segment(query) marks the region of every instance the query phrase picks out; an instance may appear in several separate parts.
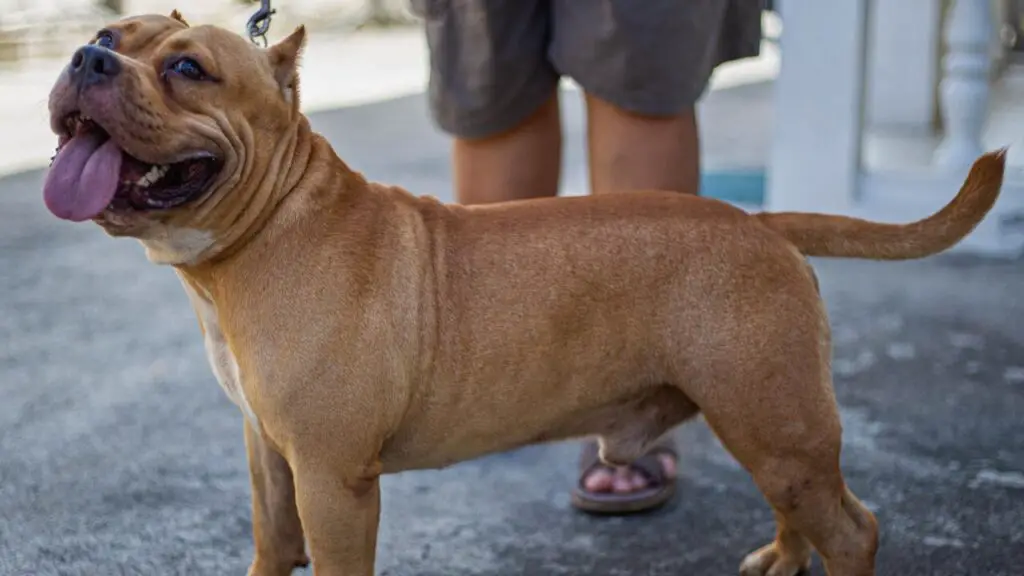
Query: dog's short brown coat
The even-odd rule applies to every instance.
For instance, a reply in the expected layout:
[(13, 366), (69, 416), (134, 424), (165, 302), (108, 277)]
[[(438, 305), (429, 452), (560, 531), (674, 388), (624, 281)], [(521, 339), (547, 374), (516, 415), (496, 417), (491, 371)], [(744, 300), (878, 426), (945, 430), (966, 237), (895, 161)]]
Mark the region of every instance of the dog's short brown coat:
[[(62, 75), (50, 96), (54, 119), (73, 105), (88, 113), (127, 151), (153, 162), (202, 146), (223, 157), (224, 171), (206, 196), (194, 204), (163, 212), (107, 212), (96, 219), (111, 235), (138, 237), (152, 260), (173, 265), (193, 301), (215, 373), (243, 411), (253, 490), (254, 575), (283, 575), (305, 562), (307, 542), (317, 576), (373, 574), (379, 506), (379, 475), (411, 469), (438, 467), (525, 444), (598, 434), (605, 461), (626, 464), (669, 429), (701, 412), (727, 448), (750, 473), (777, 515), (775, 541), (747, 556), (740, 570), (745, 575), (791, 576), (808, 565), (815, 548), (832, 576), (873, 575), (877, 538), (876, 520), (845, 485), (839, 466), (841, 428), (831, 384), (829, 326), (807, 255), (892, 259), (919, 258), (946, 249), (968, 234), (992, 207), (1001, 186), (1005, 156), (1000, 151), (980, 158), (957, 197), (933, 217), (906, 225), (888, 225), (835, 216), (808, 214), (748, 214), (723, 202), (667, 192), (641, 191), (593, 197), (536, 200), (479, 207), (450, 205), (368, 181), (345, 164), (299, 112), (296, 65), (305, 35), (302, 29), (265, 51), (220, 28), (190, 27), (177, 15), (128, 18), (112, 25), (125, 72), (113, 87), (119, 105), (102, 105), (88, 91), (75, 95)], [(168, 87), (157, 68), (170, 52), (195, 54), (218, 81)]]

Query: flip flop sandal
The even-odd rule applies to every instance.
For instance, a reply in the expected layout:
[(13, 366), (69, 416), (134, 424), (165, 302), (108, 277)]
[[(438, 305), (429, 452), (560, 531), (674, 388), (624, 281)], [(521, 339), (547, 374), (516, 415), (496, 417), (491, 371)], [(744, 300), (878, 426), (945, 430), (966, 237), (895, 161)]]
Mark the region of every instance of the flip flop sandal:
[(599, 446), (596, 440), (587, 441), (582, 449), (579, 467), (580, 471), (578, 483), (572, 494), (572, 502), (575, 507), (585, 512), (597, 514), (625, 514), (650, 511), (664, 505), (675, 494), (676, 481), (666, 477), (658, 455), (668, 454), (678, 461), (675, 444), (671, 437), (666, 437), (661, 440), (644, 455), (629, 466), (632, 470), (640, 472), (647, 478), (648, 486), (641, 490), (624, 493), (587, 491), (583, 485), (584, 479), (599, 468), (609, 468), (598, 457)]

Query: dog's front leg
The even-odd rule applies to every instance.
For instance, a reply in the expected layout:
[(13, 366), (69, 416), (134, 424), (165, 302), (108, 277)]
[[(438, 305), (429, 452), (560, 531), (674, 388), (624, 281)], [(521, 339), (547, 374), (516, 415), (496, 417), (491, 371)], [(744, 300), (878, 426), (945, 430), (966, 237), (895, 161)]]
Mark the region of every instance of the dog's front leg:
[(246, 419), (245, 426), (245, 437), (252, 488), (252, 516), (255, 556), (249, 571), (249, 576), (289, 576), (295, 567), (304, 567), (310, 563), (306, 554), (302, 528), (297, 511), (292, 473), (287, 461), (278, 453), (264, 442)]
[(335, 454), (318, 454), (307, 460), (299, 459), (294, 465), (297, 504), (312, 558), (314, 576), (373, 576), (380, 507), (379, 462), (368, 464), (364, 461), (340, 458)]

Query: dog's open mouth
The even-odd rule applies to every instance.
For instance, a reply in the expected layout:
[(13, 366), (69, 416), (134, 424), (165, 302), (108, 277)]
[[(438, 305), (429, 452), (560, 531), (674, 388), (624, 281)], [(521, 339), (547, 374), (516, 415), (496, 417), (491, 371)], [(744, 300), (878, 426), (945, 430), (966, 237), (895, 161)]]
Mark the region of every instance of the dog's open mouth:
[(74, 221), (81, 221), (95, 218), (105, 211), (158, 210), (173, 208), (195, 200), (205, 192), (219, 172), (220, 162), (215, 156), (207, 154), (196, 155), (182, 161), (166, 164), (150, 164), (133, 157), (122, 149), (103, 128), (90, 118), (75, 112), (65, 116), (57, 150), (44, 185), (44, 196), (47, 207), (58, 217)]

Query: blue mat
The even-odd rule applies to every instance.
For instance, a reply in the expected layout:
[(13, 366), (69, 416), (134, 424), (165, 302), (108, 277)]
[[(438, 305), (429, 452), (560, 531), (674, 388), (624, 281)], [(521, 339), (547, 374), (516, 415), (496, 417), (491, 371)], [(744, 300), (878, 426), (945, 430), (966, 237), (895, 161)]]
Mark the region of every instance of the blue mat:
[(765, 193), (765, 174), (763, 170), (757, 169), (747, 170), (719, 171), (712, 171), (704, 173), (701, 178), (701, 195), (711, 197), (725, 201), (759, 206), (763, 205)]

